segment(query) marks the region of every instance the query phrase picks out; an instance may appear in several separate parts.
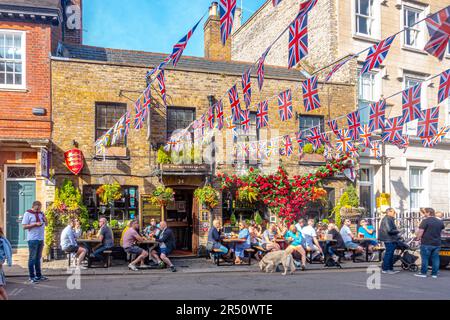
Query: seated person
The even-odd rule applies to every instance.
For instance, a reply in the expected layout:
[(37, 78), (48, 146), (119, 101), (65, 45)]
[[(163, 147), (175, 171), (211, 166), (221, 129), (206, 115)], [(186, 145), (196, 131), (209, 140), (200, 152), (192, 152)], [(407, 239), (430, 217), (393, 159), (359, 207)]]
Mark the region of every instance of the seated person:
[(261, 239), (262, 233), (261, 235), (260, 229), (257, 225), (256, 222), (252, 221), (248, 229), (251, 237), (251, 245), (254, 246), (260, 246), (261, 244)]
[(305, 219), (301, 218), (297, 221), (299, 222), (295, 225), (298, 231), (302, 232), (302, 230), (305, 225)]
[(140, 236), (138, 232), (139, 228), (139, 223), (136, 219), (130, 222), (128, 230), (125, 233), (123, 237), (123, 243), (122, 247), (124, 248), (125, 252), (129, 254), (134, 254), (138, 257), (128, 265), (128, 268), (133, 271), (138, 271), (136, 264), (140, 263), (141, 267), (145, 266), (145, 260), (148, 256), (148, 252), (136, 244), (145, 240)]
[(175, 267), (168, 257), (172, 251), (176, 248), (176, 242), (175, 237), (173, 232), (167, 225), (167, 221), (160, 221), (160, 231), (156, 237), (156, 240), (159, 244), (159, 248), (152, 250), (152, 257), (160, 264), (160, 268), (164, 268), (165, 265), (169, 266), (172, 272), (177, 272)]
[(285, 239), (289, 242), (289, 246), (286, 250), (286, 252), (291, 253), (296, 252), (300, 254), (301, 256), (301, 266), (302, 270), (305, 270), (306, 262), (306, 253), (302, 245), (303, 239), (302, 241), (302, 236), (301, 232), (298, 231), (295, 225), (291, 225), (289, 229), (285, 235)]
[(284, 238), (285, 234), (287, 233), (288, 229), (282, 222), (279, 222), (277, 226), (277, 236), (281, 238)]
[(73, 228), (74, 232), (75, 239), (78, 239), (82, 237), (82, 233), (83, 233), (81, 226), (81, 223), (79, 219), (75, 219), (75, 227)]
[(157, 237), (160, 231), (159, 225), (153, 217), (150, 221), (150, 225), (145, 228), (143, 232), (146, 237)]
[(235, 264), (242, 264), (242, 259), (244, 256), (245, 249), (247, 249), (251, 247), (250, 240), (250, 235), (246, 222), (243, 221), (239, 223), (239, 229), (240, 231), (238, 235), (238, 239), (242, 239), (246, 241), (241, 243), (236, 244), (236, 250), (235, 254), (236, 254)]
[(133, 221), (134, 220), (130, 220), (125, 227), (122, 232), (120, 242), (120, 246), (123, 247), (123, 239), (126, 232), (127, 232), (131, 225)]
[(87, 249), (84, 248), (78, 245), (75, 236), (74, 227), (75, 229), (77, 219), (70, 219), (68, 225), (63, 230), (61, 234), (60, 240), (60, 244), (63, 251), (70, 254), (75, 253), (75, 265), (76, 267), (85, 269), (86, 268), (81, 266), (81, 263), (84, 259), (87, 253)]
[(344, 241), (345, 247), (348, 249), (355, 250), (357, 254), (360, 254), (364, 252), (364, 251), (363, 247), (359, 246), (357, 243), (353, 242), (354, 236), (350, 229), (351, 223), (350, 219), (345, 219), (343, 227), (341, 229), (340, 233)]
[(102, 253), (107, 250), (112, 248), (114, 246), (114, 242), (113, 233), (111, 229), (107, 224), (107, 220), (104, 216), (100, 216), (99, 222), (100, 230), (98, 234), (98, 238), (101, 242), (101, 244), (100, 244), (94, 248), (93, 257), (94, 257), (99, 260), (103, 258)]
[(208, 236), (208, 242), (212, 242), (212, 249), (214, 249), (219, 250), (222, 254), (226, 255), (229, 251), (228, 248), (222, 245), (221, 241), (224, 237), (222, 233), (220, 220), (216, 219), (213, 222), (213, 226), (210, 230)]
[(328, 228), (327, 233), (329, 235), (331, 235), (331, 239), (337, 241), (333, 243), (331, 242), (327, 242), (326, 245), (326, 251), (335, 261), (339, 261), (339, 257), (337, 255), (336, 249), (345, 249), (345, 244), (343, 239), (337, 227), (334, 222), (335, 221), (330, 221), (327, 228)]
[(368, 241), (368, 247), (369, 253), (373, 253), (373, 247), (378, 245), (376, 233), (374, 227), (368, 224), (367, 220), (363, 219), (360, 222), (360, 226), (358, 229), (358, 236), (361, 238), (368, 239), (372, 239)]
[(308, 225), (302, 228), (302, 234), (305, 240), (305, 247), (306, 251), (311, 252), (312, 252), (312, 260), (316, 259), (319, 255), (323, 255), (323, 252), (317, 238), (317, 234), (314, 228), (315, 223), (314, 219), (309, 219), (308, 221)]
[(281, 250), (281, 249), (280, 245), (276, 242), (277, 230), (277, 226), (273, 223), (271, 223), (268, 229), (263, 232), (261, 242), (262, 246), (265, 250), (269, 252), (272, 251), (276, 251)]

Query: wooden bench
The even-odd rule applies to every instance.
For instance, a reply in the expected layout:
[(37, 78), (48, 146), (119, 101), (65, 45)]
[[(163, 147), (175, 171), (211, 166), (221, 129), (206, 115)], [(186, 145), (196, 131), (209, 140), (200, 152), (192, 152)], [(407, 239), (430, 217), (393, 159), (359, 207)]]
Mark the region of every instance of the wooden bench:
[(112, 250), (106, 250), (102, 252), (103, 259), (104, 263), (104, 267), (107, 268), (108, 268), (112, 266)]
[[(258, 245), (255, 245), (251, 247), (256, 251), (255, 253), (255, 257), (258, 261), (268, 253), (269, 252), (262, 247)], [(257, 255), (261, 254), (260, 255), (260, 256)]]
[(248, 249), (244, 249), (244, 256), (247, 255), (249, 262), (248, 260), (248, 265), (251, 265), (252, 255), (254, 252), (255, 254), (255, 250), (251, 248), (246, 248)]
[(216, 249), (214, 248), (209, 252), (212, 253), (214, 259), (213, 262), (218, 266), (220, 266), (220, 261), (221, 257), (224, 253), (219, 249)]

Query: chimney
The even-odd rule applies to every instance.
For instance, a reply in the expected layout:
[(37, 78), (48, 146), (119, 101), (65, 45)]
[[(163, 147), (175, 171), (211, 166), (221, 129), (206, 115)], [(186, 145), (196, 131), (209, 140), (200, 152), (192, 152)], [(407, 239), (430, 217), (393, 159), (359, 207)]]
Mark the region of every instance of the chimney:
[(220, 28), (219, 6), (217, 2), (213, 2), (209, 9), (209, 16), (204, 26), (204, 55), (206, 59), (225, 61), (231, 61), (231, 37), (228, 38), (224, 47), (221, 41)]
[(235, 13), (234, 21), (233, 25), (232, 34), (238, 30), (241, 27), (242, 23), (242, 9), (237, 7)]
[(72, 44), (82, 44), (82, 35), (83, 31), (82, 18), (82, 0), (62, 0), (64, 13), (64, 22), (63, 27), (64, 33), (64, 42)]

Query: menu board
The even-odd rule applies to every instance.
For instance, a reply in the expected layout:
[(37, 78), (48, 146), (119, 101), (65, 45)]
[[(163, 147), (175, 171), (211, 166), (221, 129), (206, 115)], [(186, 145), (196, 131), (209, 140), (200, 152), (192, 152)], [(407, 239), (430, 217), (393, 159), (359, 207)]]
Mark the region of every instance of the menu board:
[(149, 225), (152, 218), (156, 219), (159, 223), (162, 219), (162, 210), (160, 206), (158, 205), (153, 205), (150, 200), (151, 196), (152, 195), (148, 195), (144, 194), (142, 195), (141, 196), (141, 214), (140, 225), (145, 227)]

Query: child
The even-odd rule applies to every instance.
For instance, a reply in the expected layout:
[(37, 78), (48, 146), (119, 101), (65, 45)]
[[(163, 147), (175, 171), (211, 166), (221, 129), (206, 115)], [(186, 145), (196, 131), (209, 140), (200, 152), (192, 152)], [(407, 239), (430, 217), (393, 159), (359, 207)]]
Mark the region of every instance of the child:
[(11, 268), (12, 264), (12, 250), (10, 242), (4, 237), (3, 229), (0, 226), (0, 300), (8, 300), (8, 297), (5, 289), (6, 283), (5, 276), (3, 270), (3, 265), (6, 261)]

